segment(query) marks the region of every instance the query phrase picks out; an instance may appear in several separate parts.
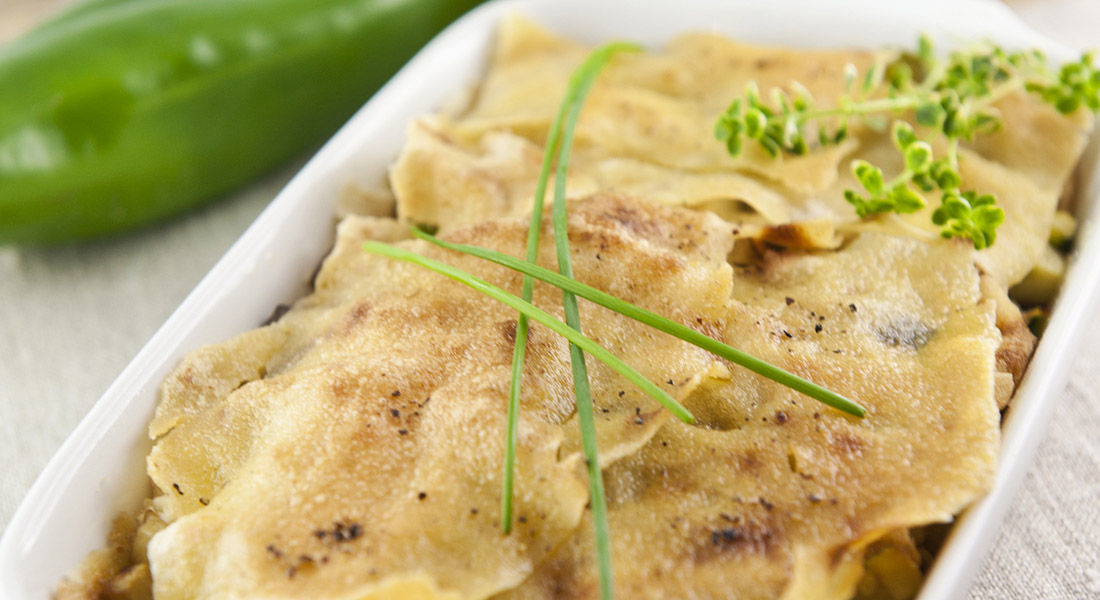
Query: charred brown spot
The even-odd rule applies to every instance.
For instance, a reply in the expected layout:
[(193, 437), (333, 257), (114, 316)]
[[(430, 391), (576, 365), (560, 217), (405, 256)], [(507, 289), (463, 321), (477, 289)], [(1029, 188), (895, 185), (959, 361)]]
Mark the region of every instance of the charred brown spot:
[(518, 324), (517, 320), (510, 320), (500, 323), (501, 330), (505, 340), (506, 340), (509, 345), (514, 345), (516, 339)]
[(694, 321), (693, 329), (706, 336), (715, 339), (721, 339), (722, 334), (724, 329), (723, 325), (702, 317), (697, 317)]
[(187, 366), (176, 378), (183, 383), (188, 386), (194, 385), (194, 381), (196, 374), (195, 370), (193, 366)]
[(655, 410), (647, 412), (642, 412), (640, 408), (636, 407), (635, 413), (633, 418), (635, 424), (642, 425), (659, 415), (663, 410), (659, 408)]
[(358, 328), (363, 321), (370, 315), (372, 308), (370, 302), (360, 302), (353, 307), (347, 314), (343, 322), (335, 332), (339, 335), (348, 335)]
[(730, 527), (719, 530), (716, 530), (712, 532), (711, 540), (713, 545), (730, 545), (740, 540), (743, 536), (741, 529)]
[(753, 519), (732, 524), (728, 519), (693, 534), (694, 542), (690, 547), (690, 560), (698, 565), (717, 560), (731, 560), (741, 555), (751, 554), (764, 555), (768, 554), (778, 547), (780, 533), (768, 523)]
[(863, 441), (846, 433), (840, 433), (832, 438), (831, 443), (834, 449), (837, 453), (855, 457), (861, 456), (864, 444)]
[(758, 239), (758, 243), (763, 244), (765, 248), (780, 249), (811, 249), (816, 245), (814, 241), (798, 223), (786, 223), (765, 228), (761, 233)]
[(333, 397), (341, 399), (352, 398), (359, 396), (359, 387), (357, 383), (349, 378), (337, 377), (331, 379), (329, 387), (332, 393)]
[(357, 522), (352, 522), (348, 523), (341, 521), (336, 521), (330, 529), (320, 528), (316, 529), (313, 534), (316, 538), (323, 541), (330, 540), (332, 542), (339, 543), (353, 541), (362, 536), (364, 532), (362, 525)]
[(756, 454), (752, 452), (737, 456), (738, 469), (745, 472), (756, 473), (762, 464)]
[(620, 225), (635, 236), (647, 238), (658, 237), (661, 233), (659, 224), (656, 219), (649, 218), (634, 207), (623, 204), (616, 204), (605, 211), (604, 216)]

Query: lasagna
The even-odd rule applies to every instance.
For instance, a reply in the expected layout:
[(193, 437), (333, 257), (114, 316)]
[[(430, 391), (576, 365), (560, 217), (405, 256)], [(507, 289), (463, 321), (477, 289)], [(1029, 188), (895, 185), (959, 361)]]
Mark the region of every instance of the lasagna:
[[(963, 184), (995, 194), (1007, 217), (994, 246), (977, 252), (968, 241), (939, 239), (925, 210), (891, 220), (859, 222), (842, 193), (855, 185), (846, 165), (856, 157), (901, 170), (887, 133), (859, 127), (838, 146), (777, 160), (751, 148), (735, 160), (713, 138), (713, 119), (753, 80), (763, 89), (799, 81), (824, 102), (841, 94), (845, 65), (866, 69), (884, 56), (870, 51), (800, 51), (747, 45), (712, 34), (690, 34), (647, 54), (617, 56), (595, 85), (579, 120), (568, 182), (569, 235), (576, 278), (841, 393), (867, 407), (866, 419), (853, 418), (670, 336), (582, 300), (584, 333), (658, 384), (697, 416), (695, 424), (680, 422), (607, 366), (589, 364), (601, 466), (606, 484), (617, 594), (623, 598), (909, 598), (916, 592), (930, 550), (920, 543), (929, 525), (947, 522), (991, 487), (997, 460), (1000, 416), (1022, 375), (1036, 340), (1007, 292), (1044, 262), (1060, 199), (1093, 124), (1083, 110), (1068, 117), (1021, 93), (997, 101), (1007, 126), (959, 149)], [(154, 492), (139, 515), (122, 517), (110, 547), (96, 554), (60, 588), (63, 598), (150, 594), (159, 600), (210, 598), (525, 598), (596, 598), (599, 590), (567, 341), (533, 324), (523, 379), (517, 453), (515, 527), (508, 536), (500, 532), (501, 469), (516, 312), (421, 267), (362, 252), (363, 240), (389, 240), (516, 292), (520, 274), (409, 237), (409, 224), (433, 226), (444, 239), (522, 256), (544, 142), (567, 79), (589, 50), (516, 17), (502, 23), (486, 75), (463, 107), (410, 122), (407, 143), (389, 174), (393, 211), (347, 215), (309, 293), (272, 323), (188, 355), (164, 383), (149, 434), (155, 443), (146, 463)], [(534, 303), (561, 318), (559, 289), (536, 283)], [(552, 244), (544, 243), (539, 263), (553, 266)]]

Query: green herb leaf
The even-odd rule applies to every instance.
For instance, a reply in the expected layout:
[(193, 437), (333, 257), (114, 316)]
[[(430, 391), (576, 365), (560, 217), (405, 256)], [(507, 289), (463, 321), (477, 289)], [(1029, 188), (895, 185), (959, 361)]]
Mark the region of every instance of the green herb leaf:
[(958, 189), (961, 184), (961, 178), (957, 170), (951, 166), (947, 159), (942, 159), (934, 162), (930, 169), (930, 174), (933, 180), (938, 187), (943, 190), (953, 190)]
[(917, 137), (911, 125), (905, 121), (899, 120), (894, 122), (893, 129), (893, 140), (897, 148), (903, 151), (913, 143), (917, 141)]
[(924, 173), (928, 171), (933, 160), (932, 149), (930, 145), (926, 142), (920, 141), (913, 141), (907, 145), (904, 149), (903, 155), (906, 169), (914, 173)]
[(925, 202), (921, 196), (903, 184), (900, 184), (892, 190), (891, 197), (893, 201), (894, 210), (899, 213), (904, 214), (909, 214), (914, 213), (926, 206)]
[(767, 117), (759, 108), (752, 108), (746, 114), (744, 120), (744, 131), (746, 136), (758, 140), (762, 138), (767, 124)]
[(988, 247), (996, 240), (996, 228), (1003, 223), (1005, 216), (1003, 210), (995, 204), (995, 199), (990, 195), (979, 195), (973, 191), (967, 191), (960, 194), (949, 192), (944, 194), (941, 205), (932, 215), (933, 223), (944, 227), (940, 235), (945, 238), (961, 237), (970, 239), (977, 251)]
[(917, 123), (925, 127), (936, 128), (941, 128), (946, 116), (945, 110), (939, 103), (932, 100), (923, 100), (917, 107), (914, 114)]
[(883, 173), (881, 169), (863, 160), (855, 160), (852, 164), (852, 172), (864, 188), (867, 191), (873, 196), (878, 196), (882, 194), (885, 185)]
[[(853, 171), (866, 195), (847, 189), (843, 195), (862, 219), (889, 212), (912, 213), (925, 206), (917, 191), (932, 192), (938, 187), (943, 194), (943, 207), (932, 215), (935, 223), (944, 225), (943, 237), (968, 237), (981, 249), (994, 242), (999, 213), (991, 211), (976, 222), (972, 214), (955, 215), (957, 200), (965, 198), (957, 168), (957, 142), (997, 131), (1003, 124), (992, 103), (1019, 88), (1037, 95), (1066, 115), (1083, 107), (1100, 112), (1100, 72), (1091, 53), (1062, 66), (1057, 72), (1049, 68), (1041, 51), (1010, 51), (994, 46), (950, 54), (945, 60), (937, 57), (930, 39), (920, 37), (916, 54), (905, 54), (890, 64), (878, 61), (863, 74), (859, 91), (853, 91), (860, 73), (851, 63), (844, 67), (844, 93), (830, 110), (817, 108), (810, 93), (798, 82), (793, 83), (794, 101), (782, 90), (771, 90), (772, 106), (763, 104), (755, 81), (747, 86), (744, 98), (735, 100), (719, 118), (715, 133), (734, 157), (742, 151), (744, 138), (757, 141), (763, 150), (773, 158), (785, 153), (799, 156), (812, 150), (806, 140), (814, 138), (819, 146), (840, 143), (847, 138), (850, 120), (857, 119), (874, 130), (886, 127), (888, 116), (893, 119), (892, 139), (903, 158), (905, 170), (888, 182), (881, 168), (862, 161), (853, 162)], [(912, 109), (914, 122), (933, 133), (943, 133), (951, 147), (948, 158), (934, 159), (931, 145), (899, 116)], [(875, 92), (886, 82), (886, 99)], [(742, 100), (748, 111), (741, 114)], [(812, 123), (817, 131), (806, 132)]]

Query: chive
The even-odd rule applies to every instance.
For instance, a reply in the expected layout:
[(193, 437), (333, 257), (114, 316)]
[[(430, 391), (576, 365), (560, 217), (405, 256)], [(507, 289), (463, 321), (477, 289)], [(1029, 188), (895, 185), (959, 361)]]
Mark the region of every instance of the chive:
[[(569, 342), (569, 352), (573, 370), (573, 387), (576, 397), (576, 418), (581, 427), (581, 443), (588, 472), (588, 493), (592, 506), (592, 523), (595, 531), (597, 568), (599, 572), (599, 598), (609, 600), (615, 597), (615, 573), (612, 567), (612, 536), (607, 519), (607, 499), (604, 493), (604, 476), (599, 467), (598, 450), (596, 446), (596, 425), (593, 417), (592, 393), (588, 386), (588, 371), (584, 363), (584, 353), (576, 343)], [(566, 229), (565, 198), (565, 177), (569, 169), (569, 156), (573, 147), (573, 133), (588, 91), (592, 86), (599, 71), (616, 52), (641, 50), (636, 44), (611, 43), (600, 47), (588, 57), (570, 81), (570, 87), (576, 89), (575, 96), (564, 101), (570, 106), (561, 135), (561, 144), (558, 150), (558, 170), (554, 174), (553, 207), (553, 228), (554, 246), (558, 253), (558, 271), (564, 276), (573, 279), (573, 264), (569, 254), (569, 233)], [(581, 311), (572, 292), (562, 288), (561, 299), (565, 314), (565, 323), (577, 332), (581, 332)]]
[[(565, 193), (565, 173), (577, 119), (586, 96), (601, 68), (618, 52), (642, 50), (639, 45), (613, 42), (597, 48), (574, 72), (550, 128), (531, 212), (531, 222), (527, 234), (527, 261), (534, 265), (538, 259), (539, 234), (542, 228), (542, 206), (555, 148), (559, 150), (558, 169), (554, 177), (554, 237), (558, 252), (559, 269), (569, 277), (572, 271), (569, 261), (569, 239), (564, 227)], [(613, 569), (610, 559), (610, 529), (607, 523), (607, 508), (597, 454), (595, 427), (592, 417), (592, 397), (584, 364), (584, 352), (570, 342), (570, 360), (572, 364), (577, 418), (580, 424), (582, 445), (588, 468), (588, 492), (591, 496), (599, 576), (599, 596), (606, 600), (614, 597)], [(516, 432), (519, 416), (519, 391), (526, 350), (528, 320), (521, 314), (516, 324), (516, 343), (511, 364), (511, 384), (508, 390), (508, 419), (505, 434), (505, 462), (500, 517), (505, 534), (511, 530), (511, 507), (513, 503), (513, 481), (515, 476)], [(566, 323), (577, 332), (581, 331), (580, 315), (576, 307), (576, 298), (563, 290), (562, 295)], [(525, 275), (521, 292), (526, 302), (530, 302), (535, 282)]]
[[(614, 595), (613, 569), (611, 562), (610, 532), (602, 475), (599, 465), (592, 402), (583, 350), (576, 344), (571, 342), (570, 351), (578, 418), (584, 455), (589, 476), (590, 499), (594, 528), (601, 599), (610, 600)], [(577, 89), (575, 97), (565, 100), (570, 105), (566, 121), (563, 128), (555, 178), (554, 200), (552, 214), (559, 272), (566, 278), (573, 278), (573, 273), (569, 249), (565, 200), (566, 176), (574, 131), (584, 99), (599, 70), (616, 52), (638, 47), (631, 45), (613, 43), (604, 46), (592, 53), (571, 80), (570, 87)], [(563, 288), (563, 306), (567, 325), (580, 334), (581, 328), (578, 303), (574, 294)]]
[(485, 259), (525, 274), (570, 292), (611, 310), (676, 337), (795, 390), (836, 409), (857, 417), (864, 417), (867, 411), (860, 405), (838, 394), (776, 366), (743, 352), (690, 328), (618, 298), (603, 291), (539, 266), (519, 260), (509, 255), (480, 247), (448, 242), (414, 228), (414, 236), (448, 249), (454, 250)]
[[(511, 531), (513, 515), (514, 470), (518, 427), (518, 418), (523, 366), (529, 327), (528, 315), (520, 313), (517, 323), (511, 371), (506, 429), (505, 456), (503, 468), (501, 506), (501, 526), (505, 535)], [(548, 177), (560, 135), (560, 127), (568, 104), (564, 102), (560, 105), (549, 131), (536, 188), (526, 247), (526, 261), (536, 264), (541, 230), (542, 210)], [(520, 297), (527, 302), (532, 302), (534, 279), (524, 275)]]
[[(586, 94), (598, 71), (614, 53), (621, 50), (639, 49), (631, 44), (611, 43), (590, 54), (573, 74), (567, 87), (566, 93), (550, 127), (535, 192), (526, 245), (526, 261), (535, 265), (537, 258), (545, 194), (551, 168), (561, 135), (562, 125), (569, 107), (579, 98)], [(501, 506), (501, 526), (504, 533), (510, 533), (512, 524), (515, 456), (522, 373), (529, 327), (529, 317), (521, 313), (517, 322), (510, 383), (506, 427), (505, 456), (503, 468)], [(528, 303), (532, 301), (534, 280), (529, 276), (525, 276), (522, 283), (521, 298)]]
[(408, 250), (377, 241), (366, 241), (362, 247), (367, 252), (416, 264), (446, 276), (501, 302), (549, 328), (625, 377), (643, 391), (656, 399), (671, 412), (686, 422), (695, 422), (692, 414), (658, 386), (617, 357), (582, 334), (536, 306), (504, 290), (462, 270), (420, 255)]
[[(614, 595), (614, 585), (608, 512), (599, 462), (592, 403), (584, 352), (593, 355), (659, 401), (675, 415), (688, 423), (694, 421), (691, 413), (642, 375), (581, 333), (577, 294), (701, 347), (851, 414), (862, 416), (865, 412), (862, 407), (817, 385), (660, 316), (575, 281), (569, 253), (565, 199), (566, 178), (573, 135), (583, 102), (599, 71), (616, 52), (639, 49), (631, 44), (613, 43), (602, 47), (590, 55), (574, 73), (549, 132), (532, 211), (528, 235), (525, 261), (483, 249), (445, 243), (427, 234), (414, 230), (417, 236), (445, 247), (462, 250), (523, 272), (522, 299), (467, 273), (409, 251), (377, 242), (365, 242), (364, 250), (421, 265), (473, 288), (519, 311), (509, 392), (502, 494), (502, 530), (510, 532), (513, 508), (515, 449), (518, 424), (519, 398), (529, 319), (533, 318), (568, 340), (584, 459), (587, 467), (601, 595), (602, 600), (611, 600)], [(555, 149), (558, 153), (552, 218), (559, 275), (536, 265), (547, 180)], [(562, 289), (565, 324), (532, 305), (533, 277), (552, 283)]]

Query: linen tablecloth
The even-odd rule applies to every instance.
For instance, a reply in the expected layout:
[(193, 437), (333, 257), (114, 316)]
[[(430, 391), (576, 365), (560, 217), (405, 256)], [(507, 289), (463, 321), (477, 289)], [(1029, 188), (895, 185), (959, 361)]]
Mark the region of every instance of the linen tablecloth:
[[(38, 473), (99, 396), (145, 342), (297, 169), (292, 166), (228, 200), (171, 223), (122, 239), (81, 246), (47, 250), (0, 249), (0, 529), (5, 526)], [(1016, 599), (1100, 599), (1100, 351), (1100, 305), (1086, 323), (1085, 339), (1063, 396), (1050, 407), (1056, 413), (1023, 484), (970, 591), (971, 600)], [(1009, 5), (1037, 30), (1076, 49), (1100, 48), (1100, 0), (1009, 0)], [(59, 0), (0, 0), (0, 41), (14, 36), (64, 3)]]

